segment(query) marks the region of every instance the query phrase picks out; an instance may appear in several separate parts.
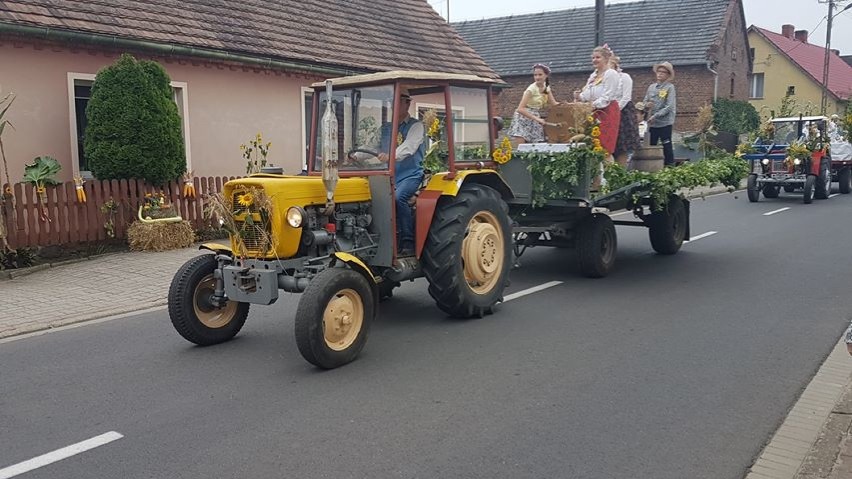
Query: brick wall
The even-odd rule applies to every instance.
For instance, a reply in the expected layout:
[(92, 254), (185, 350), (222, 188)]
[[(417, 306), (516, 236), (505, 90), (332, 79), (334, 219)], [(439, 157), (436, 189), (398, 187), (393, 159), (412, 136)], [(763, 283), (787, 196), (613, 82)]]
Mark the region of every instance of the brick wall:
[[(713, 76), (705, 66), (697, 66), (679, 67), (675, 65), (675, 77), (672, 83), (676, 86), (678, 112), (675, 124), (675, 131), (688, 131), (693, 129), (698, 110), (703, 105), (712, 101), (713, 91)], [(495, 99), (496, 113), (506, 118), (511, 118), (519, 103), (524, 90), (534, 80), (530, 77), (506, 77), (502, 78), (512, 87), (501, 90)], [(557, 101), (572, 101), (573, 90), (582, 88), (588, 78), (589, 73), (572, 73), (570, 74), (553, 74), (551, 84)], [(626, 73), (630, 74), (634, 81), (633, 102), (642, 101), (648, 86), (656, 80), (650, 67), (640, 69), (625, 69)]]

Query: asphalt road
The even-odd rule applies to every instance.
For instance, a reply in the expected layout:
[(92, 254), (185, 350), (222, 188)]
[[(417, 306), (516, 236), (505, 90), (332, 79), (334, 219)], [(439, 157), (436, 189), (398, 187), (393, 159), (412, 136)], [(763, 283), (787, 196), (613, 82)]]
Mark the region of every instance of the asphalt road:
[(286, 296), (270, 307), (254, 307), (244, 330), (233, 342), (207, 348), (192, 347), (173, 331), (164, 310), (0, 344), (0, 469), (115, 430), (124, 437), (19, 476), (28, 478), (741, 478), (838, 339), (850, 318), (850, 253), (852, 194), (804, 205), (795, 194), (750, 205), (743, 193), (693, 201), (692, 235), (717, 232), (686, 244), (677, 256), (654, 255), (644, 229), (618, 227), (619, 249), (616, 269), (607, 279), (580, 278), (569, 250), (530, 249), (513, 275), (509, 294), (556, 280), (560, 284), (504, 303), (495, 314), (479, 320), (460, 321), (444, 318), (429, 299), (423, 280), (405, 284), (383, 308), (360, 360), (337, 370), (319, 372), (301, 359), (292, 332), (297, 296)]

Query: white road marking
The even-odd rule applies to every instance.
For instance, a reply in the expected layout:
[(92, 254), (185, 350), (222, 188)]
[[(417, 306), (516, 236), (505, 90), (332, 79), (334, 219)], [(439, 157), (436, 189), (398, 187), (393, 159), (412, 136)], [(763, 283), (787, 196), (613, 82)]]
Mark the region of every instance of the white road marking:
[(718, 233), (717, 231), (710, 231), (705, 233), (691, 237), (691, 239), (689, 240), (684, 241), (685, 244), (688, 243), (694, 242), (703, 238), (705, 238), (714, 235)]
[(838, 194), (840, 193), (837, 193), (829, 195), (828, 199), (829, 198), (832, 198), (840, 195)]
[(563, 283), (560, 281), (552, 281), (547, 283), (513, 293), (505, 296), (503, 300), (504, 303), (521, 297), (541, 291), (558, 285)]
[(790, 207), (785, 207), (777, 210), (772, 211), (762, 214), (765, 216), (770, 216), (790, 209)]
[(0, 479), (8, 479), (81, 453), (104, 445), (119, 439), (124, 436), (116, 431), (112, 431), (75, 444), (74, 444), (8, 467), (0, 469)]

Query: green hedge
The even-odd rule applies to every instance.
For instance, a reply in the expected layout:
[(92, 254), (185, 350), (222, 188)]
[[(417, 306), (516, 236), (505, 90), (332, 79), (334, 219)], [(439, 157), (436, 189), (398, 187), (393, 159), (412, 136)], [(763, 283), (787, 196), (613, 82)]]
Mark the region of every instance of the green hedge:
[(712, 107), (713, 115), (713, 123), (718, 131), (733, 133), (737, 135), (754, 131), (760, 126), (760, 117), (756, 109), (749, 102), (724, 99), (719, 99), (714, 102)]
[(181, 132), (181, 120), (174, 100), (169, 77), (161, 65), (152, 61), (138, 61), (130, 55), (124, 53), (117, 62), (98, 72), (86, 111), (87, 121), (84, 144), (85, 154), (93, 174), (99, 179), (141, 178), (158, 185), (178, 179), (186, 170), (185, 148)]

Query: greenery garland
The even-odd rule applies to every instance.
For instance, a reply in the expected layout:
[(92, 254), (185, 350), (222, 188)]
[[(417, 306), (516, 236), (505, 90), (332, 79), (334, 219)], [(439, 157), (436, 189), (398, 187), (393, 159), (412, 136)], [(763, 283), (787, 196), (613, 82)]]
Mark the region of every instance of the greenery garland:
[(554, 153), (550, 152), (535, 152), (513, 153), (513, 161), (525, 161), (532, 178), (532, 190), (531, 197), (533, 208), (542, 206), (550, 199), (561, 199), (585, 196), (586, 191), (576, 191), (585, 172), (583, 166), (585, 165), (589, 181), (597, 174), (604, 159), (604, 153), (582, 145), (565, 152)]
[(604, 194), (637, 182), (641, 183), (648, 188), (650, 197), (658, 209), (663, 208), (671, 195), (677, 194), (679, 190), (686, 189), (690, 190), (704, 186), (725, 185), (731, 190), (737, 188), (750, 171), (748, 162), (733, 155), (725, 153), (718, 153), (712, 157), (704, 160), (689, 162), (676, 167), (668, 167), (656, 172), (628, 171), (623, 167), (616, 163), (606, 165), (604, 175), (606, 186), (601, 190)]

